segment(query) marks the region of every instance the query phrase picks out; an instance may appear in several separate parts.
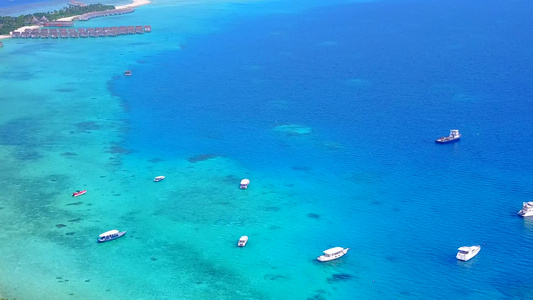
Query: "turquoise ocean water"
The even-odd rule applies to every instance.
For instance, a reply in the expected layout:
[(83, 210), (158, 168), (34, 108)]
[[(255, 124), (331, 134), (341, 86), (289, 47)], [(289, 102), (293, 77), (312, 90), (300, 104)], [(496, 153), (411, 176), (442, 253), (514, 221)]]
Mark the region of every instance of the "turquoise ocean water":
[[(5, 40), (0, 55), (0, 297), (23, 299), (375, 299), (532, 299), (533, 221), (516, 216), (523, 201), (532, 201), (532, 114), (533, 4), (529, 1), (347, 1), (195, 1), (157, 0), (128, 15), (75, 24), (79, 27), (152, 25), (152, 34), (80, 40)], [(345, 257), (329, 263), (317, 263), (315, 257), (334, 245), (351, 248)], [(458, 246), (481, 244), (481, 253), (466, 263), (454, 259)], [(96, 243), (97, 235), (113, 228), (129, 231), (124, 238), (101, 244)], [(462, 132), (461, 142), (439, 146), (434, 140), (456, 128)], [(246, 248), (235, 247), (241, 234), (251, 237)], [(252, 180), (246, 192), (237, 187), (243, 177)], [(77, 189), (88, 189), (87, 194), (74, 199), (69, 195)], [(155, 184), (152, 179), (163, 174), (167, 179)], [(7, 10), (29, 10), (33, 7), (11, 7)], [(124, 70), (132, 70), (132, 77), (123, 77)]]

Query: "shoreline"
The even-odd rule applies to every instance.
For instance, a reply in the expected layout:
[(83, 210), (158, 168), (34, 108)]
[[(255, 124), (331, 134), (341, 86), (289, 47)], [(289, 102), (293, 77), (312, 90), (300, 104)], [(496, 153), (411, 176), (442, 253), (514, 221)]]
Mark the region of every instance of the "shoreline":
[[(124, 5), (116, 6), (115, 5), (115, 9), (133, 8), (149, 4), (152, 2), (149, 0), (132, 0), (132, 3)], [(20, 28), (15, 29), (13, 32), (23, 31), (26, 29), (31, 29), (40, 28), (43, 26), (37, 25), (32, 25), (30, 26), (24, 26)], [(71, 21), (75, 18), (79, 16), (80, 15), (75, 15), (77, 16), (74, 16), (62, 18), (55, 20), (56, 21)], [(5, 39), (7, 39), (11, 38), (11, 35), (0, 35), (0, 40)]]

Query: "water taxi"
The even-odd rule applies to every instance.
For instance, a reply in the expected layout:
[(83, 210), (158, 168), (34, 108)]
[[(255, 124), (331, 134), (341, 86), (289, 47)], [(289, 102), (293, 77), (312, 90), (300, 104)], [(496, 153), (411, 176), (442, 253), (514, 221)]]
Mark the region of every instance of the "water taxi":
[(246, 244), (248, 240), (248, 236), (241, 236), (241, 237), (238, 242), (238, 247), (244, 247)]
[(450, 130), (450, 135), (446, 137), (441, 137), (436, 140), (437, 143), (447, 143), (459, 140), (459, 139), (461, 136), (461, 135), (457, 129), (452, 129), (454, 130)]
[(335, 247), (323, 251), (324, 255), (317, 257), (317, 260), (322, 262), (329, 261), (339, 258), (343, 256), (348, 252), (349, 248)]
[(165, 180), (165, 176), (158, 176), (154, 178), (154, 182), (158, 182), (163, 180), (164, 178)]
[(478, 245), (474, 246), (463, 246), (459, 248), (458, 247), (458, 252), (456, 256), (457, 259), (463, 261), (468, 261), (479, 253), (481, 247)]
[(74, 197), (80, 196), (86, 193), (88, 191), (86, 190), (79, 190), (73, 193), (72, 194), (73, 198)]
[(121, 237), (126, 234), (126, 231), (119, 232), (119, 231), (115, 229), (103, 233), (99, 235), (98, 240), (99, 243), (113, 240), (118, 238)]
[(517, 214), (523, 217), (526, 217), (533, 216), (533, 202), (529, 201), (531, 202), (523, 202), (523, 206), (521, 210)]
[(240, 185), (240, 189), (247, 189), (249, 184), (250, 184), (250, 180), (248, 179), (243, 179), (242, 181), (241, 179)]

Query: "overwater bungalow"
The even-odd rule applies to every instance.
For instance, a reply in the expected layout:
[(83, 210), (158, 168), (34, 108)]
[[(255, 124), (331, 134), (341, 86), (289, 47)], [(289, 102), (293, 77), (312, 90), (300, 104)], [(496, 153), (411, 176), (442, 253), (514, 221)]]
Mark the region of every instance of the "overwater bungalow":
[(86, 28), (51, 28), (29, 29), (25, 29), (24, 32), (12, 32), (11, 35), (14, 38), (30, 38), (34, 39), (41, 38), (50, 38), (54, 39), (61, 38), (75, 38), (98, 37), (116, 37), (117, 35), (136, 34), (143, 34), (146, 30), (146, 26), (121, 26), (119, 27), (108, 27)]

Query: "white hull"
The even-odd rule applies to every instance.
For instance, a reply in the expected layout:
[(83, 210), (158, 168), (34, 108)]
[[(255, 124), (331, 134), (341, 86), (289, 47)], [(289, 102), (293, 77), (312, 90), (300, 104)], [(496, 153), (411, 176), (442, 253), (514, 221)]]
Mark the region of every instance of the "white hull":
[(248, 240), (248, 237), (247, 236), (243, 236), (239, 239), (238, 243), (238, 247), (244, 247), (246, 244)]
[(533, 202), (525, 202), (523, 204), (523, 208), (518, 212), (518, 216), (519, 215), (523, 217), (526, 217), (533, 216)]
[(317, 257), (317, 260), (323, 262), (334, 260), (339, 258), (343, 256), (348, 252), (349, 248), (347, 248), (342, 251), (333, 255), (329, 255), (329, 256), (324, 255)]
[(523, 217), (528, 217), (533, 216), (533, 211), (529, 211), (523, 212), (521, 209), (518, 214)]
[(456, 256), (457, 259), (463, 261), (467, 261), (471, 259), (476, 256), (479, 252), (480, 250), (480, 246), (472, 246), (470, 252), (465, 254), (466, 253), (463, 253), (459, 252)]

